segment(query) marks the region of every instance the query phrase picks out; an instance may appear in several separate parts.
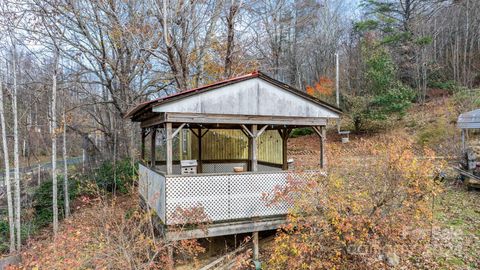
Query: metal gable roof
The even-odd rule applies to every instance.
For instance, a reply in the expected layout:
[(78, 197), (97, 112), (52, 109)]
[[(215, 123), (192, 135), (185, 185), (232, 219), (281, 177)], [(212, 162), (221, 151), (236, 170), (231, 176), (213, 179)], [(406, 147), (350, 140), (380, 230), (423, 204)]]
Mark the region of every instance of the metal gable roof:
[(168, 96), (145, 102), (139, 104), (128, 112), (127, 113), (124, 118), (130, 118), (135, 122), (135, 118), (139, 117), (143, 114), (151, 113), (151, 109), (156, 106), (187, 97), (193, 95), (220, 88), (224, 86), (254, 78), (260, 78), (276, 86), (286, 90), (326, 108), (338, 113), (343, 112), (339, 108), (309, 95), (290, 86), (272, 78), (258, 71), (254, 71), (254, 72), (244, 75), (220, 81), (214, 83), (173, 94)]

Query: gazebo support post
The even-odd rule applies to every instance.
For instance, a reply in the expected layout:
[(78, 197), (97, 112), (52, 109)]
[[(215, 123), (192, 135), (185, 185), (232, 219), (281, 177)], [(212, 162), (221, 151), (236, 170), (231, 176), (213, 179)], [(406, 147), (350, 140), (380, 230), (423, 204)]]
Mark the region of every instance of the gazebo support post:
[(278, 129), (278, 131), (282, 139), (282, 170), (288, 170), (288, 153), (287, 155), (288, 147), (288, 140), (291, 130), (292, 129), (285, 128), (283, 129)]
[(198, 162), (197, 167), (198, 173), (202, 173), (203, 171), (202, 154), (202, 132), (201, 128), (198, 128), (197, 134), (198, 150)]
[(252, 234), (253, 250), (253, 259), (254, 261), (258, 261), (259, 257), (259, 235), (258, 231), (254, 231)]
[(325, 153), (326, 133), (326, 127), (324, 126), (312, 126), (313, 130), (316, 132), (319, 137), (320, 141), (320, 166), (323, 170), (326, 166), (326, 162), (327, 164)]
[(150, 165), (153, 169), (155, 167), (156, 161), (155, 149), (156, 147), (156, 135), (157, 129), (156, 127), (152, 127), (151, 134), (151, 139), (150, 156)]
[(248, 161), (247, 168), (248, 166), (248, 171), (256, 171), (258, 170), (257, 145), (257, 140), (261, 135), (267, 129), (268, 125), (264, 125), (259, 131), (257, 124), (253, 124), (249, 130), (245, 125), (241, 125), (242, 129), (244, 133), (248, 138)]
[(322, 169), (326, 168), (327, 162), (325, 153), (326, 135), (326, 128), (327, 127), (323, 126), (321, 128), (321, 133), (322, 135), (320, 139), (321, 139), (321, 147), (320, 156), (321, 162), (320, 160), (320, 165)]
[(165, 124), (167, 140), (166, 141), (166, 171), (167, 175), (171, 175), (173, 172), (173, 144), (172, 127), (172, 123), (167, 123)]
[(166, 269), (170, 270), (174, 270), (174, 257), (173, 246), (171, 245), (170, 244), (167, 248), (167, 255), (168, 257)]
[(466, 144), (465, 139), (465, 129), (462, 129), (461, 132), (462, 148), (462, 153), (465, 153)]
[(257, 171), (258, 166), (257, 155), (257, 126), (258, 125), (254, 124), (251, 127), (249, 141), (249, 155), (250, 171)]
[(141, 149), (140, 158), (142, 162), (145, 158), (145, 145), (146, 131), (143, 127), (141, 130)]
[(198, 128), (196, 132), (192, 129), (190, 128), (191, 133), (195, 135), (197, 138), (197, 143), (198, 153), (197, 158), (198, 156), (197, 165), (197, 173), (202, 173), (203, 169), (202, 154), (202, 139), (209, 131), (209, 129), (206, 129), (205, 132), (202, 133), (202, 129), (200, 128)]

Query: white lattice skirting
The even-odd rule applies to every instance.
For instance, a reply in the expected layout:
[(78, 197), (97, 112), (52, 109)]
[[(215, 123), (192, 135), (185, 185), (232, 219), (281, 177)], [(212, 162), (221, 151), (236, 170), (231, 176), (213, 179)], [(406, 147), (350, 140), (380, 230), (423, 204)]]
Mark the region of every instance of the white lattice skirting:
[(289, 171), (246, 173), (233, 173), (165, 176), (140, 164), (139, 191), (150, 207), (156, 210), (161, 220), (168, 225), (173, 225), (189, 223), (190, 218), (206, 217), (209, 222), (215, 222), (281, 215), (285, 215), (292, 206), (289, 202), (284, 201), (275, 203), (270, 203), (275, 191), (285, 186), (289, 180), (300, 180), (306, 177), (306, 173), (297, 173)]

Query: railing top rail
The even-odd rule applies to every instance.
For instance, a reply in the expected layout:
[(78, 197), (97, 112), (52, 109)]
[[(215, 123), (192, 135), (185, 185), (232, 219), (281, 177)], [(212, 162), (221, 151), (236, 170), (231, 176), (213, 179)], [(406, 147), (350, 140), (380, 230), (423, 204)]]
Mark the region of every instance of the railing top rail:
[(206, 176), (223, 176), (236, 175), (269, 174), (288, 174), (317, 173), (324, 175), (327, 173), (323, 170), (301, 170), (273, 171), (258, 171), (254, 172), (250, 171), (242, 172), (232, 172), (210, 173), (188, 174), (187, 175), (175, 174), (167, 175), (166, 172), (161, 171), (156, 168), (153, 168), (147, 165), (140, 161), (140, 164), (148, 169), (161, 175), (167, 178), (175, 177), (176, 178), (194, 178)]
[(166, 177), (166, 172), (161, 171), (155, 168), (150, 167), (150, 166), (143, 163), (144, 162), (139, 162), (139, 164), (148, 169), (154, 172)]
[(192, 178), (210, 176), (220, 176), (241, 175), (249, 175), (270, 174), (292, 174), (313, 173), (326, 174), (326, 172), (321, 170), (310, 170), (294, 171), (288, 170), (290, 171), (258, 171), (254, 172), (250, 171), (246, 172), (239, 172), (217, 173), (201, 173), (197, 174), (179, 175), (166, 175), (167, 178), (171, 177), (180, 178)]

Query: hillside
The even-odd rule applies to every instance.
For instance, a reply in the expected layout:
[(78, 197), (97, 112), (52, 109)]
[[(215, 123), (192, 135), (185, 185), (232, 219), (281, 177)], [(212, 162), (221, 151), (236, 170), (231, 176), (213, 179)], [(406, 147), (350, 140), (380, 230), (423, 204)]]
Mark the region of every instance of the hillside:
[[(75, 212), (72, 217), (62, 222), (59, 235), (52, 241), (51, 229), (47, 228), (38, 236), (30, 240), (22, 253), (23, 263), (20, 268), (27, 269), (88, 269), (116, 269), (120, 267), (155, 267), (155, 265), (141, 264), (136, 260), (141, 259), (142, 245), (152, 245), (141, 234), (135, 233), (135, 222), (129, 221), (128, 216), (139, 215), (135, 190), (131, 195), (105, 199), (81, 197), (77, 200)], [(477, 202), (480, 191), (467, 191), (451, 171), (446, 170), (448, 177), (442, 184), (442, 192), (438, 194), (432, 206), (433, 218), (428, 248), (418, 262), (408, 264), (418, 267), (437, 267), (447, 269), (475, 269), (480, 267), (480, 260), (477, 255), (480, 248), (480, 206)], [(328, 164), (340, 170), (344, 165), (366, 160), (362, 147), (370, 144), (374, 145), (384, 137), (407, 138), (413, 140), (416, 147), (427, 146), (434, 148), (440, 158), (448, 157), (450, 161), (457, 148), (458, 140), (458, 133), (455, 129), (452, 120), (455, 114), (449, 110), (449, 99), (441, 99), (419, 106), (413, 107), (399, 125), (379, 133), (367, 135), (351, 135), (349, 144), (341, 144), (336, 134), (329, 132)], [(316, 135), (308, 135), (289, 140), (289, 155), (304, 166), (315, 166), (319, 155), (319, 143)], [(187, 269), (204, 264), (220, 254), (202, 254), (208, 244), (193, 244), (181, 252), (197, 257), (194, 261), (186, 259), (185, 255), (176, 257), (181, 261), (177, 263)], [(273, 242), (262, 247), (262, 258), (267, 261), (275, 246)], [(349, 154), (338, 159), (330, 151), (342, 151)], [(449, 130), (439, 134), (432, 134), (440, 124), (442, 130)], [(163, 247), (157, 251), (161, 254), (165, 251)], [(140, 222), (143, 218), (139, 216), (136, 222)], [(134, 254), (126, 251), (136, 249)], [(158, 245), (163, 246), (162, 242), (158, 240)]]

